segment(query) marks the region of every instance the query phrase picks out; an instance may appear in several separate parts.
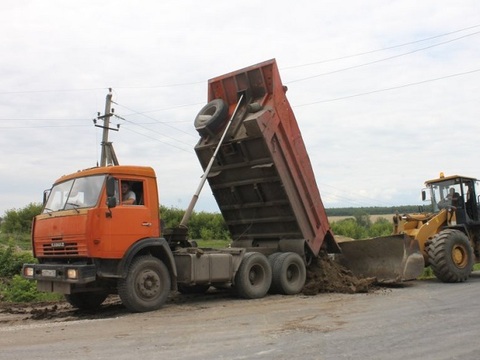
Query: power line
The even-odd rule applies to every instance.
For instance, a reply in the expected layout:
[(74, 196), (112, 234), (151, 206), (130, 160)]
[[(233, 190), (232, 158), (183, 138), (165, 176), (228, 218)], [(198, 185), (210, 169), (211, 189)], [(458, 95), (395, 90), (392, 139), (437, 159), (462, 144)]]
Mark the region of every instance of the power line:
[(56, 128), (75, 127), (81, 127), (90, 126), (88, 125), (38, 125), (36, 126), (4, 126), (0, 126), (0, 129), (8, 130), (11, 129), (29, 129), (48, 128)]
[(286, 70), (296, 68), (303, 67), (325, 63), (341, 60), (349, 58), (361, 56), (392, 49), (414, 44), (427, 41), (446, 36), (460, 32), (480, 27), (480, 25), (476, 25), (446, 33), (426, 38), (414, 41), (382, 48), (364, 52), (333, 58), (310, 63), (303, 64), (284, 67), (281, 68), (281, 70)]
[[(153, 120), (157, 123), (171, 128), (177, 131), (181, 132), (190, 136), (194, 136), (192, 134), (185, 131), (177, 128), (165, 122), (162, 122), (150, 116), (145, 114), (145, 112), (138, 112), (126, 106), (113, 102), (113, 103), (126, 109), (133, 112), (135, 114), (137, 114), (145, 117), (149, 119)], [(131, 123), (135, 124), (136, 123), (131, 122)]]
[(376, 93), (388, 91), (403, 88), (422, 84), (446, 79), (454, 77), (461, 76), (473, 73), (480, 71), (480, 69), (476, 69), (470, 71), (448, 75), (442, 77), (411, 83), (401, 85), (393, 87), (380, 89), (362, 93), (335, 98), (325, 100), (321, 100), (303, 104), (293, 106), (298, 107), (307, 106), (315, 104), (331, 102), (341, 100), (362, 96), (368, 95)]
[(432, 45), (425, 47), (417, 49), (404, 53), (395, 55), (385, 58), (369, 62), (356, 65), (327, 72), (294, 80), (287, 83), (288, 84), (299, 82), (319, 77), (333, 74), (349, 70), (366, 66), (393, 59), (408, 55), (435, 47), (449, 43), (471, 36), (475, 35), (480, 34), (480, 31), (479, 31), (469, 34), (453, 39)]
[[(191, 151), (185, 150), (185, 149), (178, 146), (176, 146), (172, 144), (153, 137), (139, 132), (129, 128), (125, 128), (126, 130), (137, 134), (148, 138), (164, 144), (175, 148), (181, 150), (185, 152), (191, 153)], [(190, 146), (191, 146), (191, 144), (187, 144)]]

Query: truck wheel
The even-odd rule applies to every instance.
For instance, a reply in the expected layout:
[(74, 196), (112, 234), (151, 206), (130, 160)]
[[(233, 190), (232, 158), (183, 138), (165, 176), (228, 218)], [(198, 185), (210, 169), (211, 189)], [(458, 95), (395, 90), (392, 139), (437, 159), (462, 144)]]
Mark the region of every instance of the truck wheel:
[(430, 265), (436, 277), (440, 280), (447, 283), (462, 282), (467, 280), (471, 273), (473, 265), (473, 252), (468, 238), (462, 231), (448, 229), (441, 232), (434, 237), (427, 249), (428, 259)]
[(194, 126), (201, 136), (207, 135), (211, 133), (215, 134), (218, 132), (222, 124), (225, 120), (228, 113), (228, 109), (225, 103), (222, 99), (214, 99), (202, 108), (196, 117), (194, 121)]
[(71, 305), (76, 308), (84, 310), (93, 310), (98, 309), (103, 302), (107, 298), (108, 294), (104, 292), (83, 292), (81, 293), (66, 294), (65, 297), (66, 301)]
[(166, 301), (171, 287), (171, 282), (168, 270), (164, 263), (160, 260), (151, 256), (140, 256), (132, 261), (128, 271), (127, 277), (119, 280), (118, 287), (119, 296), (126, 308), (133, 312), (145, 312), (159, 309)]
[(306, 279), (306, 268), (305, 263), (298, 253), (288, 252), (280, 255), (273, 264), (272, 272), (273, 270), (272, 287), (281, 294), (290, 295), (297, 294), (301, 292), (304, 286)]
[(280, 291), (279, 290), (273, 280), (273, 271), (274, 265), (280, 255), (284, 254), (280, 252), (276, 252), (268, 256), (268, 260), (271, 268), (272, 270), (272, 282), (268, 292), (272, 294), (278, 293)]
[(235, 276), (235, 288), (239, 296), (248, 299), (261, 298), (266, 295), (270, 287), (272, 279), (272, 270), (268, 260), (263, 254), (255, 252), (249, 252), (251, 253), (246, 253)]

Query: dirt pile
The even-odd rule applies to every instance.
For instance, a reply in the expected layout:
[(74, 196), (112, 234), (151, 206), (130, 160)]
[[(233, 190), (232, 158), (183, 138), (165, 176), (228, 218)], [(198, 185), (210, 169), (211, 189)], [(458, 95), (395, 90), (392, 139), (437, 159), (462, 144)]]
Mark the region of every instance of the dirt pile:
[(308, 295), (315, 295), (319, 293), (366, 293), (373, 289), (376, 282), (376, 278), (358, 278), (350, 271), (333, 260), (325, 253), (321, 253), (319, 257), (314, 259), (307, 269), (307, 279), (303, 290), (303, 294)]

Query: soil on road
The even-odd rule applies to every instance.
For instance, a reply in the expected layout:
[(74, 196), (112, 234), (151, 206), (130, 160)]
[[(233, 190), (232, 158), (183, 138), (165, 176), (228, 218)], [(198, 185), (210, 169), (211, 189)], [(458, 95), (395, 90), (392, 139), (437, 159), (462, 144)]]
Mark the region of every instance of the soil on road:
[(366, 293), (345, 294), (321, 293), (315, 296), (298, 295), (294, 296), (271, 295), (259, 300), (244, 300), (233, 297), (229, 292), (213, 291), (201, 296), (174, 295), (162, 309), (149, 313), (129, 314), (115, 297), (98, 312), (88, 313), (74, 310), (65, 304), (49, 305), (57, 308), (17, 309), (17, 315), (0, 311), (0, 346), (2, 359), (131, 359), (137, 357), (144, 359), (363, 359), (479, 359), (480, 355), (478, 315), (480, 311), (480, 273), (476, 272), (465, 284), (444, 284), (434, 280), (408, 282), (404, 288), (385, 288)]

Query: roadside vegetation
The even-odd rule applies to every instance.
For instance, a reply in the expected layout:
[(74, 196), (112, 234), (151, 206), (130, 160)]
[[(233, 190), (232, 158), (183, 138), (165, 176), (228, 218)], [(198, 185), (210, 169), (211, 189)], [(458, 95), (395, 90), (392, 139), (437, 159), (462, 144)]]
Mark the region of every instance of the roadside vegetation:
[[(31, 263), (37, 261), (33, 258), (30, 237), (32, 218), (41, 212), (41, 204), (32, 203), (21, 209), (13, 209), (6, 212), (0, 223), (0, 302), (27, 302), (56, 301), (62, 297), (57, 294), (37, 292), (35, 282), (23, 279), (20, 275), (23, 263)], [(392, 234), (392, 223), (389, 215), (401, 209), (383, 208), (349, 208), (349, 212), (342, 209), (327, 209), (327, 215), (346, 217), (336, 221), (331, 221), (332, 229), (335, 235), (339, 235), (355, 239), (361, 239), (380, 236), (386, 236)], [(196, 241), (200, 247), (216, 248), (227, 247), (231, 241), (227, 227), (220, 213), (194, 212), (189, 223), (189, 238)], [(183, 209), (161, 206), (162, 224), (165, 228), (178, 226), (184, 214)], [(428, 267), (421, 278), (430, 278), (434, 276)], [(418, 207), (406, 207), (404, 212), (413, 212), (418, 211)], [(375, 216), (375, 221), (371, 220), (373, 215), (378, 215), (377, 211), (387, 217)], [(474, 268), (480, 270), (480, 264)]]

